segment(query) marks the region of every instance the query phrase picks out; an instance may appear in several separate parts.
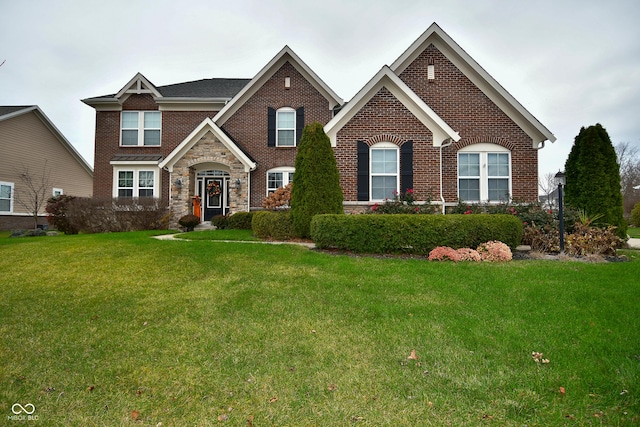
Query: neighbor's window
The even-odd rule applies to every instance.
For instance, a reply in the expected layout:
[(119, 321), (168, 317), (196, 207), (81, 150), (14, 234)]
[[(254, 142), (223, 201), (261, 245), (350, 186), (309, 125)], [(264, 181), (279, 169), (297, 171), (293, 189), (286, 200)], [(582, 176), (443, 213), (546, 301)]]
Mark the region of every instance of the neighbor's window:
[(53, 187), (52, 192), (53, 197), (57, 197), (58, 196), (63, 195), (63, 189), (59, 188), (54, 188)]
[(153, 111), (147, 112), (127, 111), (123, 111), (121, 121), (121, 146), (160, 146), (161, 132), (161, 112)]
[(6, 182), (0, 182), (0, 212), (7, 213), (11, 213), (13, 210), (13, 190), (14, 184)]
[(293, 182), (294, 168), (278, 168), (267, 171), (267, 196), (279, 188), (285, 186), (291, 182)]
[(276, 111), (276, 146), (284, 147), (291, 146), (291, 147), (295, 146), (296, 137), (295, 133), (296, 125), (296, 111), (291, 108), (282, 108)]
[(371, 200), (381, 200), (394, 198), (398, 191), (399, 181), (399, 148), (395, 144), (382, 142), (372, 146), (370, 152), (370, 158)]
[(510, 152), (506, 148), (493, 144), (482, 143), (471, 145), (462, 149), (458, 153), (458, 196), (461, 201), (478, 202), (497, 202), (510, 200), (511, 190), (511, 179)]

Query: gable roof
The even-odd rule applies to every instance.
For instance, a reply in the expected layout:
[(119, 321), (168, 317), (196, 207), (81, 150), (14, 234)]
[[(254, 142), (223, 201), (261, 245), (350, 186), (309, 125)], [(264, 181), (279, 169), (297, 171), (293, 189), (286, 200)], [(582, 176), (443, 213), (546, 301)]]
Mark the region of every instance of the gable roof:
[(302, 61), (289, 46), (285, 46), (272, 60), (267, 63), (245, 87), (234, 97), (232, 101), (219, 111), (213, 120), (221, 126), (254, 94), (259, 90), (270, 77), (287, 62), (294, 66), (304, 77), (308, 81), (328, 100), (328, 109), (332, 110), (335, 107), (342, 104), (343, 100), (327, 85), (321, 80), (318, 75)]
[(31, 106), (0, 106), (0, 121), (8, 120), (21, 115), (33, 112), (49, 130), (78, 163), (87, 171), (89, 175), (93, 177), (93, 169), (89, 164), (82, 156), (64, 136), (61, 132), (36, 104)]
[(441, 118), (386, 65), (339, 111), (323, 128), (331, 141), (332, 147), (336, 146), (337, 132), (352, 119), (364, 105), (384, 87), (388, 90), (419, 120), (433, 133), (433, 146), (439, 147), (447, 140), (459, 141), (460, 136)]
[(161, 168), (167, 168), (169, 172), (173, 172), (173, 167), (177, 161), (183, 157), (186, 153), (191, 148), (208, 132), (212, 132), (232, 153), (244, 166), (246, 172), (254, 170), (257, 166), (254, 160), (248, 155), (215, 123), (209, 118), (207, 118), (197, 127), (163, 160), (157, 165)]
[(390, 67), (396, 75), (400, 75), (431, 43), (437, 48), (475, 85), (492, 101), (504, 111), (506, 115), (525, 131), (532, 139), (534, 148), (548, 140), (552, 142), (556, 140), (555, 136), (527, 110), (444, 31), (434, 22)]

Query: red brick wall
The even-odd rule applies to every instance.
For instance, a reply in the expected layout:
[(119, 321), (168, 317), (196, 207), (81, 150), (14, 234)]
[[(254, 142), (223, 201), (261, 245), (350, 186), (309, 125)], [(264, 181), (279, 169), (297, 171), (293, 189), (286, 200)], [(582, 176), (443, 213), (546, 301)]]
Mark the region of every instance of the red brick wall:
[[(288, 61), (248, 100), (241, 106), (239, 110), (224, 123), (222, 127), (253, 157), (257, 164), (257, 168), (251, 175), (251, 186), (250, 203), (252, 208), (261, 207), (266, 194), (266, 170), (281, 166), (294, 166), (297, 149), (292, 147), (267, 147), (267, 111), (268, 107), (276, 109), (283, 107), (297, 108), (304, 107), (305, 115), (305, 125), (316, 121), (325, 125), (332, 117), (328, 102)], [(284, 87), (285, 77), (290, 77), (291, 84), (289, 90)]]
[[(443, 186), (446, 200), (451, 203), (457, 200), (457, 150), (474, 142), (488, 142), (497, 143), (511, 149), (512, 173), (512, 198), (520, 200), (536, 201), (538, 192), (538, 153), (532, 146), (532, 141), (523, 130), (504, 114), (501, 110), (434, 46), (430, 45), (422, 53), (399, 77), (461, 136), (461, 141), (443, 150), (443, 161), (445, 168), (443, 179)], [(435, 80), (431, 81), (427, 80), (427, 66), (430, 62), (435, 66)]]
[(339, 169), (341, 173), (341, 183), (345, 201), (357, 201), (357, 141), (362, 140), (372, 145), (376, 142), (385, 141), (392, 142), (398, 145), (409, 140), (413, 140), (413, 165), (414, 169), (413, 184), (414, 192), (418, 200), (424, 200), (427, 195), (433, 193), (434, 198), (439, 184), (438, 159), (439, 151), (432, 146), (432, 134), (412, 113), (384, 87), (376, 95), (372, 97), (348, 123), (338, 132), (335, 152)]
[[(207, 117), (213, 117), (218, 111), (162, 111), (162, 134), (160, 147), (120, 147), (120, 112), (100, 112), (96, 112), (96, 136), (94, 170), (94, 197), (112, 197), (113, 168), (110, 164), (111, 159), (116, 155), (159, 154), (165, 157), (174, 149)], [(158, 110), (158, 106), (150, 95), (132, 95), (123, 103), (123, 110), (144, 111)], [(161, 198), (167, 201), (169, 192), (169, 173), (162, 170), (161, 186), (162, 190)]]

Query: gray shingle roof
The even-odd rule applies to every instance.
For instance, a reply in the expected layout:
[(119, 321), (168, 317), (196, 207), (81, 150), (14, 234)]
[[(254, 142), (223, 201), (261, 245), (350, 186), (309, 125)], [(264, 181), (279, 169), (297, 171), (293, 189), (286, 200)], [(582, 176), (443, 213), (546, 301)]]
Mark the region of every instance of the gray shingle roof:
[(159, 161), (164, 157), (160, 154), (139, 154), (137, 155), (115, 155), (110, 161)]
[(0, 106), (0, 116), (8, 115), (9, 114), (22, 110), (33, 107), (34, 106)]

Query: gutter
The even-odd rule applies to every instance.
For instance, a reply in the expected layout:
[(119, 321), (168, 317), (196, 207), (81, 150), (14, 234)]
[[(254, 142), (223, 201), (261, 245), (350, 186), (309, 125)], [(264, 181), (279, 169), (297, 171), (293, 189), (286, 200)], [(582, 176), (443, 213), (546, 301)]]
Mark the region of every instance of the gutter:
[(453, 140), (451, 138), (447, 138), (449, 139), (444, 140), (440, 146), (439, 154), (440, 158), (440, 197), (442, 204), (442, 213), (444, 216), (445, 212), (445, 201), (443, 193), (443, 168), (442, 153), (442, 149), (449, 146), (453, 144)]

